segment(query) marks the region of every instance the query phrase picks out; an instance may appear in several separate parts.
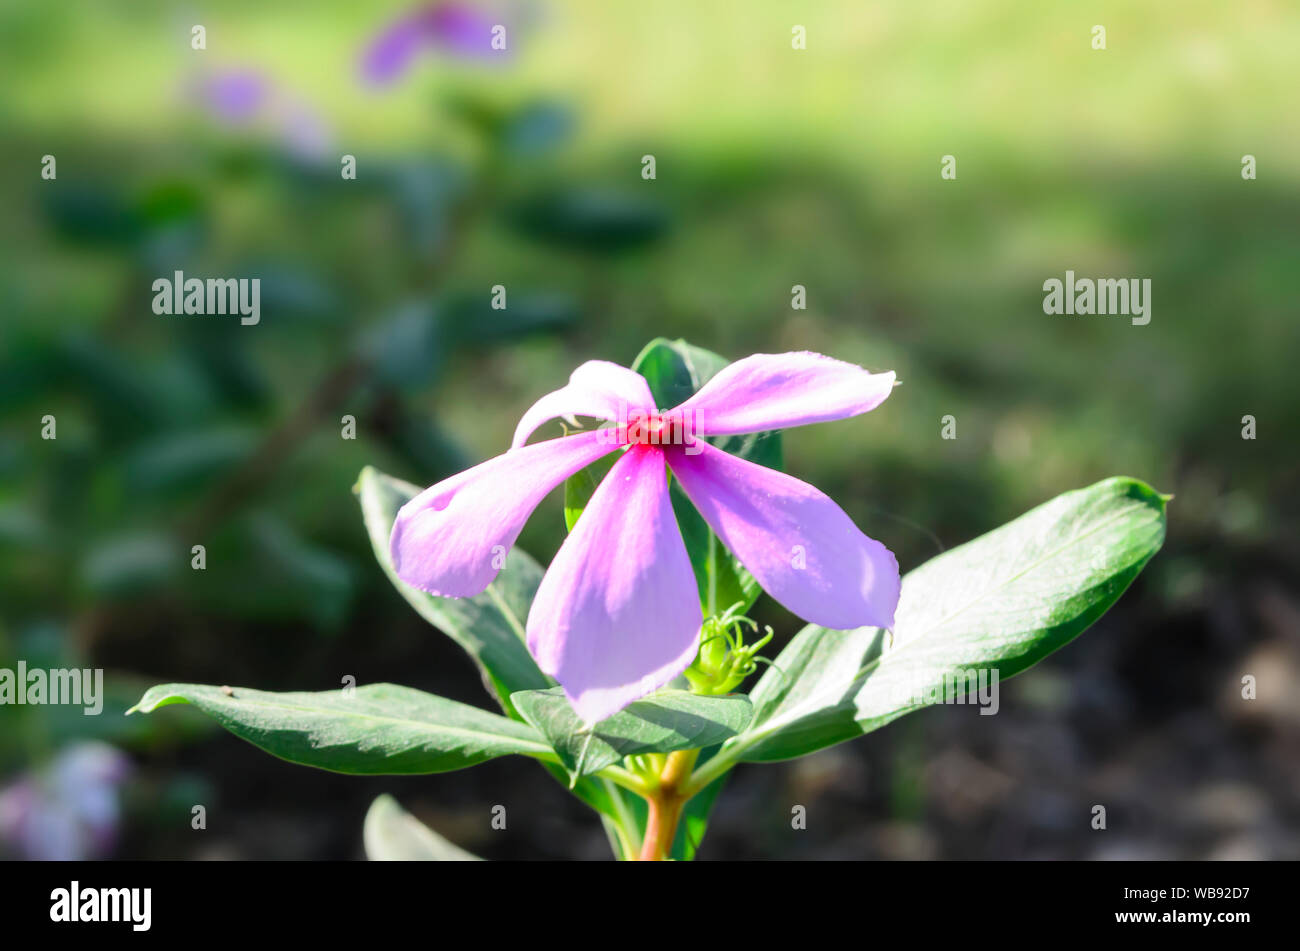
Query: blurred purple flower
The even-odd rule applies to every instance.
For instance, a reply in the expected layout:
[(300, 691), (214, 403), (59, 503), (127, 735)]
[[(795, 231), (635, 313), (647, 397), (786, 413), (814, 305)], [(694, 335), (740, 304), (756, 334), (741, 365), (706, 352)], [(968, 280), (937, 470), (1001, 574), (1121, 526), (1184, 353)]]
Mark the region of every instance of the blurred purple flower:
[(450, 0), (422, 6), (398, 19), (382, 31), (372, 42), (363, 56), (361, 68), (364, 79), (379, 86), (393, 82), (404, 74), (418, 55), (427, 50), (439, 49), (460, 57), (485, 59), (506, 56), (508, 51), (492, 48), (492, 28), (502, 21), (489, 13), (466, 3)]
[(222, 122), (243, 127), (260, 127), (275, 137), (288, 152), (303, 160), (319, 160), (330, 151), (333, 139), (329, 126), (314, 109), (285, 89), (279, 87), (265, 74), (252, 69), (224, 69), (201, 77), (192, 84), (192, 94), (214, 118)]
[(213, 114), (228, 121), (242, 123), (253, 120), (270, 99), (271, 84), (265, 76), (251, 70), (233, 70), (218, 73), (199, 82), (199, 97)]
[(83, 742), (65, 749), (44, 769), (26, 774), (0, 793), (0, 838), (21, 856), (33, 860), (82, 860), (102, 857), (110, 852), (116, 840), (119, 817), (118, 789), (131, 771), (126, 755), (109, 745), (97, 742)]
[(312, 108), (300, 101), (286, 101), (278, 105), (273, 120), (278, 129), (282, 143), (289, 153), (305, 161), (322, 160), (332, 152), (334, 139), (328, 125)]

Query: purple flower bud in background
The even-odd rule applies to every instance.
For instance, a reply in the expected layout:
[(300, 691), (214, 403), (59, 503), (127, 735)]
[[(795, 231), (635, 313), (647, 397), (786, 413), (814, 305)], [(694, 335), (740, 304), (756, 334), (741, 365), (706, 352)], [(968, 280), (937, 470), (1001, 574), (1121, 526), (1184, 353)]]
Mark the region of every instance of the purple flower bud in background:
[(23, 858), (35, 860), (80, 860), (100, 858), (111, 852), (117, 837), (120, 810), (118, 791), (131, 770), (127, 757), (115, 748), (99, 742), (84, 742), (68, 747), (43, 769), (25, 774), (0, 793), (0, 842)]
[(191, 84), (192, 96), (219, 122), (250, 129), (261, 129), (277, 141), (287, 152), (303, 160), (318, 160), (330, 153), (333, 146), (333, 136), (328, 124), (310, 105), (276, 84), (264, 73), (248, 68), (219, 70), (201, 77)]
[(251, 70), (231, 70), (217, 73), (204, 78), (197, 83), (198, 97), (215, 116), (233, 123), (250, 123), (266, 105), (271, 95), (271, 84), (265, 76)]
[(493, 49), (493, 27), (504, 22), (492, 12), (455, 0), (425, 5), (403, 16), (384, 29), (372, 42), (363, 55), (361, 69), (364, 79), (375, 85), (386, 85), (399, 79), (410, 67), (417, 56), (429, 50), (441, 50), (463, 58), (488, 59), (503, 58), (509, 54), (509, 49)]

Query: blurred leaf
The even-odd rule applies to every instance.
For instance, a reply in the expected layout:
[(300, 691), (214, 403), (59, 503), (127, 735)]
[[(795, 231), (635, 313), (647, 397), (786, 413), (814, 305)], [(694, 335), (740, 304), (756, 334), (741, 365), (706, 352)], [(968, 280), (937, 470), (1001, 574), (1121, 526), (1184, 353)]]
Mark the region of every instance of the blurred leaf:
[(428, 300), (406, 302), (399, 306), (392, 315), (374, 327), (368, 329), (362, 338), (359, 349), (370, 366), (373, 379), (379, 384), (410, 389), (427, 386), (439, 375), (446, 357), (442, 325), (434, 303)]
[(81, 564), (81, 580), (92, 596), (103, 598), (119, 598), (138, 595), (144, 592), (171, 583), (181, 566), (186, 564), (187, 553), (165, 535), (133, 533), (106, 538), (92, 543)]
[(115, 185), (65, 183), (60, 181), (57, 188), (41, 189), (45, 210), (59, 236), (73, 244), (97, 244), (120, 245), (134, 241), (141, 231), (141, 221), (138, 212), (124, 194)]
[(485, 139), (493, 140), (499, 137), (501, 130), (507, 125), (510, 107), (484, 94), (481, 90), (463, 86), (444, 93), (441, 97), (441, 105), (446, 113), (463, 123)]
[(256, 431), (239, 426), (168, 432), (135, 449), (126, 459), (124, 468), (126, 488), (131, 493), (163, 493), (179, 489), (191, 489), (219, 477), (222, 472), (247, 457), (257, 443)]
[(447, 238), (450, 214), (455, 204), (468, 194), (471, 183), (468, 173), (461, 164), (446, 158), (420, 158), (396, 161), (370, 160), (363, 166), (359, 166), (358, 182), (375, 183), (388, 194), (390, 204), (398, 216), (404, 235), (411, 245), (408, 250), (426, 253)]
[(405, 811), (392, 796), (385, 794), (376, 798), (367, 812), (363, 827), (363, 839), (367, 858), (372, 861), (481, 861), (477, 857), (450, 842)]
[[(236, 267), (232, 273), (260, 280), (259, 301), (260, 324), (283, 325), (287, 323), (338, 324), (344, 321), (345, 311), (340, 294), (320, 276), (310, 271), (286, 264), (254, 261), (247, 261)], [(239, 327), (239, 316), (225, 318)]]
[(206, 213), (207, 203), (203, 190), (196, 184), (178, 180), (167, 180), (154, 183), (140, 195), (137, 205), (140, 220), (148, 227), (161, 227), (200, 218)]
[(552, 752), (532, 728), (513, 720), (448, 699), (392, 684), (365, 685), (342, 691), (272, 693), (249, 689), (187, 684), (167, 684), (151, 687), (129, 712), (148, 713), (172, 703), (192, 703), (233, 734), (284, 760), (336, 772), (361, 775), (429, 774), (461, 769), (507, 754), (548, 755)]
[(1066, 493), (987, 534), (927, 562), (904, 577), (893, 646), (882, 651), (887, 633), (871, 627), (840, 633), (809, 624), (794, 638), (751, 692), (756, 711), (750, 728), (723, 748), (732, 759), (771, 761), (797, 757), (865, 733), (924, 705), (925, 699), (967, 670), (996, 670), (1001, 679), (1026, 669), (1080, 634), (1114, 603), (1164, 542), (1165, 499), (1145, 484), (1122, 476)]
[(58, 379), (60, 369), (59, 343), (42, 337), (34, 329), (21, 327), (16, 322), (0, 330), (0, 410), (9, 410), (46, 392)]
[(504, 121), (500, 133), (502, 146), (507, 153), (520, 157), (533, 157), (556, 148), (570, 138), (576, 126), (576, 115), (571, 107), (561, 103), (541, 101), (525, 105)]
[(298, 528), (284, 517), (282, 508), (245, 510), (243, 514), (225, 519), (204, 534), (205, 570), (190, 570), (194, 554), (189, 539), (180, 548), (179, 563), (184, 569), (178, 579), (185, 598), (195, 607), (217, 617), (242, 621), (307, 622), (312, 629), (324, 633), (337, 631), (350, 614), (357, 581), (356, 567), (348, 558), (300, 534)]
[(281, 596), (292, 593), (291, 603), (296, 610), (311, 618), (318, 627), (327, 630), (337, 629), (345, 619), (352, 597), (354, 581), (352, 566), (341, 557), (319, 546), (313, 545), (298, 536), (287, 522), (271, 514), (258, 514), (250, 523), (251, 538), (259, 552), (255, 562), (261, 576), (275, 579), (273, 590)]
[(183, 269), (207, 240), (209, 229), (208, 203), (204, 192), (197, 184), (179, 180), (167, 180), (151, 185), (136, 200), (136, 211), (142, 230), (141, 256), (148, 272), (167, 273), (178, 268)]
[[(29, 556), (37, 546), (43, 546), (51, 539), (51, 527), (45, 519), (26, 504), (16, 502), (0, 504), (0, 543), (24, 548)], [(7, 475), (6, 452), (9, 447), (0, 442), (0, 475)]]
[(573, 777), (595, 773), (629, 755), (692, 749), (714, 745), (746, 728), (752, 712), (749, 699), (742, 695), (702, 696), (679, 690), (662, 690), (634, 703), (590, 728), (585, 727), (560, 687), (522, 692), (511, 695), (516, 708), (547, 739)]
[(391, 406), (382, 433), (384, 440), (396, 454), (414, 469), (429, 474), (431, 484), (457, 472), (470, 468), (472, 463), (465, 451), (433, 418), (407, 410), (404, 405)]
[(110, 429), (125, 432), (149, 431), (164, 421), (168, 405), (167, 394), (155, 391), (148, 376), (141, 373), (140, 366), (125, 359), (102, 342), (84, 333), (72, 333), (63, 340), (65, 371), (75, 388), (86, 397), (86, 402)]
[(184, 325), (186, 354), (190, 362), (207, 381), (215, 396), (227, 407), (235, 409), (251, 409), (262, 408), (271, 402), (273, 392), (269, 379), (260, 365), (252, 359), (242, 343), (243, 338), (229, 333), (219, 323), (203, 321)]
[(445, 331), (457, 344), (467, 346), (495, 344), (532, 334), (561, 330), (575, 323), (579, 316), (579, 307), (570, 295), (520, 291), (510, 291), (505, 309), (492, 309), (490, 296), (486, 293), (449, 297), (443, 310)]
[(577, 186), (548, 192), (522, 203), (510, 215), (510, 221), (522, 233), (534, 239), (592, 253), (608, 253), (624, 251), (644, 246), (662, 237), (668, 225), (667, 216), (657, 205), (643, 198), (587, 186)]

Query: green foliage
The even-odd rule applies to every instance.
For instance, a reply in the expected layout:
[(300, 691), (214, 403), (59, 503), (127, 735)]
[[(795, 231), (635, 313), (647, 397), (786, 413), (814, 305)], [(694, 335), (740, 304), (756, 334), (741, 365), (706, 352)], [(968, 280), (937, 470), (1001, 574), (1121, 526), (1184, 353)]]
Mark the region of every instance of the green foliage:
[(749, 698), (742, 695), (700, 696), (681, 690), (662, 690), (630, 705), (623, 710), (591, 727), (583, 726), (560, 687), (545, 690), (520, 692), (511, 697), (517, 709), (546, 738), (574, 778), (600, 771), (628, 756), (707, 747), (737, 734), (748, 724), (752, 712)]
[(948, 697), (951, 684), (969, 685), (963, 675), (973, 670), (996, 671), (1000, 679), (1022, 671), (1079, 635), (1113, 604), (1164, 542), (1166, 499), (1140, 481), (1114, 477), (1087, 488), (1066, 493), (987, 534), (935, 558), (905, 576), (894, 635), (871, 627), (840, 633), (809, 624), (794, 639), (750, 693), (756, 710), (750, 728), (723, 747), (726, 758), (768, 762), (800, 756), (871, 731), (925, 704), (930, 697)]
[(479, 861), (480, 859), (450, 842), (407, 812), (390, 795), (381, 795), (375, 799), (366, 814), (363, 826), (363, 840), (367, 858), (373, 861)]
[(550, 748), (533, 729), (514, 720), (447, 699), (393, 684), (376, 684), (332, 691), (273, 693), (250, 689), (186, 684), (169, 684), (152, 687), (130, 711), (147, 713), (173, 703), (192, 703), (230, 732), (283, 760), (336, 772), (362, 775), (439, 773), (460, 769), (506, 754), (551, 756)]
[[(284, 760), (350, 773), (425, 773), (459, 769), (508, 752), (533, 756), (601, 815), (616, 853), (631, 858), (645, 826), (645, 805), (601, 772), (648, 755), (701, 749), (673, 855), (689, 859), (706, 829), (709, 810), (734, 762), (790, 759), (860, 735), (939, 698), (968, 700), (966, 692), (1021, 671), (1078, 635), (1114, 603), (1164, 541), (1166, 498), (1134, 479), (1114, 478), (1062, 495), (1004, 526), (928, 562), (905, 576), (894, 634), (874, 628), (835, 632), (810, 624), (796, 636), (749, 695), (704, 696), (673, 689), (659, 691), (590, 728), (579, 720), (561, 689), (540, 671), (525, 647), (525, 622), (543, 571), (525, 552), (514, 550), (486, 592), (464, 600), (435, 597), (400, 582), (391, 566), (388, 540), (397, 511), (420, 490), (367, 466), (355, 485), (375, 558), (408, 603), (468, 652), (506, 717), (393, 685), (373, 685), (346, 692), (271, 694), (253, 690), (181, 685), (155, 686), (134, 709), (147, 712), (168, 703), (190, 702), (227, 729)], [(721, 358), (680, 341), (657, 340), (635, 361), (663, 408), (680, 403), (725, 365)], [(455, 856), (458, 851), (388, 801), (379, 800), (367, 820), (367, 846), (374, 855)], [(707, 531), (693, 533), (683, 525), (704, 596), (728, 595), (748, 606), (757, 588)], [(570, 527), (581, 514), (597, 476), (582, 472), (566, 484), (565, 508)], [(767, 438), (732, 444), (730, 450), (779, 465), (779, 439)]]

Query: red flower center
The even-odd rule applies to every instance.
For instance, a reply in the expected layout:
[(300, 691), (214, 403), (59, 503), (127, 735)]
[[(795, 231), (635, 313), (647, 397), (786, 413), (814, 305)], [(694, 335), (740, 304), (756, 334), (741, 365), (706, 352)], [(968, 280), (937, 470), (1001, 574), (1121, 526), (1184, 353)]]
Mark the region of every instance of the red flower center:
[(691, 442), (692, 432), (684, 423), (682, 415), (670, 412), (660, 414), (632, 413), (626, 427), (626, 440), (629, 445), (681, 445)]

